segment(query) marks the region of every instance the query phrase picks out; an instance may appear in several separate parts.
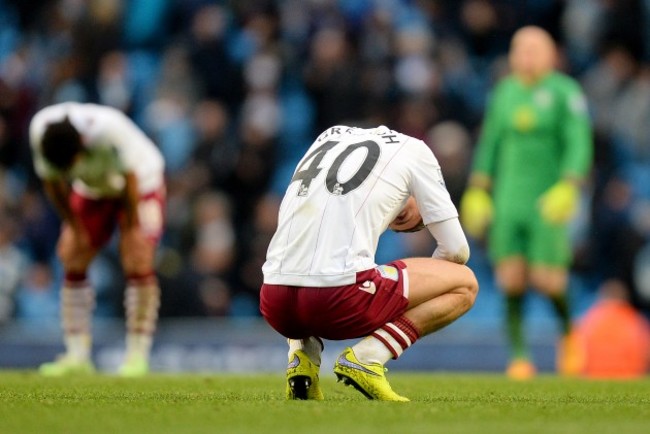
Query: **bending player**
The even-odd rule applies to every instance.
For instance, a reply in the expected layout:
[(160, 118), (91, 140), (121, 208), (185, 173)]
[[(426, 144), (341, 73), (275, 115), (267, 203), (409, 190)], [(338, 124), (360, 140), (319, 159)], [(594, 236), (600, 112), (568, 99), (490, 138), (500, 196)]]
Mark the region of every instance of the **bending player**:
[(486, 115), (482, 133), (477, 149), (468, 189), (461, 200), (461, 220), (468, 233), (477, 238), (482, 237), (487, 227), (491, 223), (488, 246), (491, 259), (495, 265), (496, 280), (506, 296), (506, 322), (510, 348), (510, 360), (506, 373), (513, 379), (525, 379), (535, 375), (536, 369), (530, 358), (523, 331), (523, 303), (525, 292), (530, 285), (550, 299), (557, 313), (562, 335), (558, 351), (557, 370), (564, 374), (574, 374), (579, 370), (580, 356), (576, 345), (570, 337), (571, 318), (566, 295), (571, 249), (567, 226), (577, 207), (581, 183), (588, 173), (591, 163), (593, 148), (585, 99), (579, 85), (571, 78), (554, 70), (556, 50), (552, 37), (541, 28), (530, 26), (518, 30), (513, 37), (510, 52), (511, 75), (502, 80), (496, 88)]
[[(324, 339), (338, 340), (364, 338), (340, 354), (333, 369), (338, 378), (355, 387), (368, 398), (389, 401), (409, 401), (392, 390), (385, 376), (384, 364), (391, 359), (396, 359), (420, 338), (451, 323), (470, 309), (479, 290), (473, 271), (463, 265), (469, 258), (469, 248), (457, 217), (457, 212), (445, 187), (439, 164), (430, 149), (421, 141), (383, 127), (366, 129), (337, 126), (328, 129), (311, 145), (297, 167), (280, 207), (278, 228), (268, 248), (267, 260), (263, 266), (264, 283), (261, 289), (261, 312), (269, 324), (288, 339), (289, 346), (286, 393), (288, 399), (323, 399), (318, 377)], [(426, 226), (438, 243), (432, 258), (409, 258), (378, 266), (374, 261), (379, 235), (390, 226), (397, 231), (419, 230)]]
[(155, 146), (136, 125), (123, 114), (112, 108), (91, 104), (63, 103), (44, 108), (35, 115), (30, 126), (30, 138), (36, 172), (43, 182), (44, 189), (63, 221), (57, 252), (65, 273), (61, 296), (61, 317), (66, 351), (53, 362), (43, 364), (39, 369), (43, 375), (56, 376), (94, 371), (91, 355), (92, 336), (91, 329), (94, 293), (86, 274), (91, 261), (110, 238), (117, 225), (120, 231), (119, 248), (122, 266), (127, 282), (125, 301), (127, 333), (126, 340), (126, 357), (118, 372), (124, 376), (145, 375), (149, 369), (149, 354), (156, 325), (160, 300), (160, 291), (154, 271), (154, 252), (162, 231), (165, 187), (163, 158)]

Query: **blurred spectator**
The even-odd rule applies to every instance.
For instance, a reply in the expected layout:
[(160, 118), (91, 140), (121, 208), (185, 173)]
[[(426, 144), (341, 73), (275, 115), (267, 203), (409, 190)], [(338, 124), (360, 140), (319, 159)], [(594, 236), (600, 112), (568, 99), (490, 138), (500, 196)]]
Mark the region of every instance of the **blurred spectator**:
[(98, 95), (97, 99), (99, 103), (116, 108), (126, 113), (131, 112), (133, 92), (128, 74), (128, 60), (123, 52), (119, 51), (110, 51), (100, 58), (99, 70), (97, 77), (97, 91)]
[(196, 189), (209, 188), (223, 190), (233, 174), (238, 157), (239, 149), (233, 137), (229, 127), (230, 117), (225, 107), (218, 100), (202, 100), (196, 106), (193, 114), (196, 139), (192, 160), (188, 165), (189, 171), (202, 171), (203, 181), (197, 181)]
[(469, 133), (461, 124), (451, 121), (445, 121), (434, 126), (429, 130), (425, 140), (436, 156), (442, 168), (446, 186), (454, 203), (458, 205), (469, 174), (469, 166), (471, 158), (471, 138)]
[(241, 97), (242, 85), (238, 67), (230, 55), (226, 38), (226, 33), (228, 29), (228, 18), (226, 10), (222, 5), (208, 4), (197, 9), (193, 16), (189, 31), (190, 62), (197, 78), (197, 82), (205, 97), (225, 101), (231, 109), (236, 107), (238, 101)]
[(195, 242), (191, 258), (192, 267), (199, 274), (205, 276), (222, 276), (226, 274), (234, 260), (235, 248), (235, 236), (231, 221), (231, 215), (230, 204), (227, 198), (221, 194), (211, 192), (203, 194), (197, 198), (194, 216)]
[(323, 28), (314, 35), (310, 49), (310, 56), (305, 68), (304, 79), (311, 96), (316, 103), (317, 115), (315, 130), (322, 131), (333, 125), (340, 124), (349, 124), (362, 118), (363, 103), (364, 99), (359, 86), (360, 78), (358, 74), (359, 68), (355, 61), (356, 58), (343, 30), (336, 28)]
[(50, 326), (56, 324), (59, 318), (60, 305), (59, 300), (59, 295), (57, 289), (58, 285), (53, 274), (53, 270), (49, 264), (41, 262), (36, 262), (26, 271), (26, 278), (16, 296), (17, 317), (26, 320), (29, 324)]
[(580, 320), (575, 332), (584, 349), (584, 366), (582, 370), (582, 375), (592, 378), (637, 378), (645, 376), (650, 368), (650, 323), (629, 303), (629, 288), (620, 280), (609, 280), (604, 282), (599, 290), (599, 298)]
[(182, 169), (188, 162), (193, 151), (193, 132), (190, 115), (191, 109), (196, 100), (197, 92), (196, 82), (189, 67), (187, 50), (183, 45), (169, 47), (165, 52), (156, 91), (156, 96), (146, 109), (146, 119), (147, 127), (152, 133), (155, 142), (159, 144), (160, 149), (165, 159), (167, 171), (172, 174)]
[(0, 325), (4, 324), (10, 320), (14, 313), (14, 298), (19, 287), (22, 283), (25, 275), (27, 263), (25, 256), (13, 243), (18, 228), (16, 222), (4, 210), (0, 210)]

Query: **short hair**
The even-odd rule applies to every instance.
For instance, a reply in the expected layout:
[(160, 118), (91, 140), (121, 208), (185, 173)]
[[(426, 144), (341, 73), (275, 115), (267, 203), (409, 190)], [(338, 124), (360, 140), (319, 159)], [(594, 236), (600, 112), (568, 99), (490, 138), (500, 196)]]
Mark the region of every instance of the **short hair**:
[(51, 123), (46, 125), (41, 144), (43, 157), (51, 164), (57, 168), (63, 170), (70, 168), (79, 152), (83, 151), (81, 136), (77, 130), (72, 124), (67, 115), (62, 121)]

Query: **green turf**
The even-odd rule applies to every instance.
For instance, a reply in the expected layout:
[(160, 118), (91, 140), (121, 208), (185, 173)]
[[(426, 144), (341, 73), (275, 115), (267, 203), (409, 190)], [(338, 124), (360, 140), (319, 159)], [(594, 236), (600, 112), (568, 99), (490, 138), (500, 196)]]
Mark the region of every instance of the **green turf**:
[(409, 374), (389, 373), (395, 391), (412, 398), (410, 403), (387, 403), (368, 401), (355, 391), (335, 382), (332, 376), (323, 380), (326, 402), (285, 402), (282, 375), (173, 375), (156, 375), (142, 379), (128, 380), (105, 376), (59, 379), (43, 378), (34, 373), (0, 372), (0, 434), (25, 433), (229, 433), (348, 433), (352, 434), (405, 433), (500, 433), (614, 433), (650, 433), (650, 380), (623, 382), (568, 380), (545, 375), (529, 382), (512, 382), (499, 375), (436, 374)]

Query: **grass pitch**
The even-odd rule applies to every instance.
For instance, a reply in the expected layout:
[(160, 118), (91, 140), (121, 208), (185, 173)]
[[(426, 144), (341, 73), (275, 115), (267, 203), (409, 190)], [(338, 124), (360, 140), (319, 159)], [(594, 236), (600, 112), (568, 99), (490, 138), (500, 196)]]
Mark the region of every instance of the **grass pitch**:
[(32, 372), (2, 372), (0, 376), (0, 434), (45, 433), (142, 433), (352, 433), (356, 434), (471, 433), (487, 434), (520, 433), (614, 433), (650, 433), (650, 379), (624, 382), (573, 380), (544, 375), (530, 382), (513, 382), (500, 375), (388, 373), (395, 390), (411, 399), (411, 403), (386, 403), (367, 400), (352, 388), (346, 388), (328, 376), (322, 380), (326, 402), (288, 402), (284, 400), (284, 379), (282, 374), (246, 375), (153, 375), (146, 378), (129, 380), (102, 375), (60, 379), (44, 378)]

